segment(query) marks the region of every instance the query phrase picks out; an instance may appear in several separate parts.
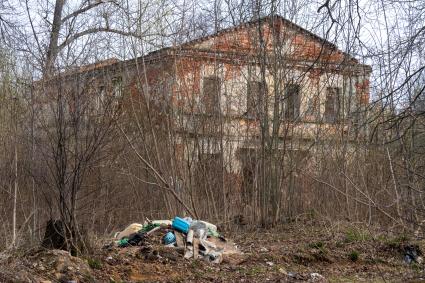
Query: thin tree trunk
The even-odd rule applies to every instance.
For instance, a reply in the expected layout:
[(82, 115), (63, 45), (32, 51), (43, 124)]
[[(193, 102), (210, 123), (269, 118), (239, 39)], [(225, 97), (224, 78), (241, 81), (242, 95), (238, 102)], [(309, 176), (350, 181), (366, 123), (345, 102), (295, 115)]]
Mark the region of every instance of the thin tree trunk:
[(16, 96), (14, 99), (14, 139), (15, 137), (14, 146), (14, 185), (13, 206), (13, 245), (17, 244), (16, 243), (17, 229), (17, 203), (18, 183), (18, 168), (17, 164), (18, 160), (17, 141), (18, 143), (17, 136), (17, 124), (16, 103)]

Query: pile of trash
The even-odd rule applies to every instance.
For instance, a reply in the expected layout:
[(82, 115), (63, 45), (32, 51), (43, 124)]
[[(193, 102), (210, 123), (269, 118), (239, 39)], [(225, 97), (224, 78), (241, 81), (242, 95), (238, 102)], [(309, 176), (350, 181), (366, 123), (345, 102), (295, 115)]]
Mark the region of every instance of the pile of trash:
[(147, 248), (153, 244), (160, 244), (170, 248), (178, 249), (183, 258), (203, 259), (212, 263), (221, 263), (224, 255), (240, 253), (235, 244), (229, 241), (218, 233), (216, 225), (200, 220), (193, 220), (188, 217), (184, 218), (176, 217), (172, 220), (148, 220), (143, 224), (134, 223), (115, 235), (116, 240), (114, 244), (122, 248), (130, 246), (141, 246)]

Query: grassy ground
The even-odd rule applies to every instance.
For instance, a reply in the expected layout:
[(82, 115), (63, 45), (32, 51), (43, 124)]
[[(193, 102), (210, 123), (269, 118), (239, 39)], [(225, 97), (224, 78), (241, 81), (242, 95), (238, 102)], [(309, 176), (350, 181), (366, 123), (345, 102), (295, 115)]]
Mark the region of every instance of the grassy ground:
[[(186, 260), (174, 249), (165, 248), (160, 245), (153, 245), (151, 251), (143, 251), (138, 247), (103, 249), (99, 246), (93, 254), (82, 259), (74, 259), (62, 260), (63, 264), (58, 267), (58, 258), (64, 254), (54, 255), (50, 252), (37, 250), (27, 253), (19, 261), (16, 256), (8, 261), (8, 267), (26, 273), (21, 279), (46, 280), (53, 282), (76, 279), (82, 282), (300, 282), (304, 281), (313, 282), (425, 282), (424, 267), (422, 263), (404, 263), (404, 246), (417, 245), (420, 249), (425, 250), (425, 241), (413, 238), (408, 234), (351, 224), (327, 225), (297, 224), (283, 225), (284, 226), (270, 230), (261, 230), (228, 234), (238, 245), (243, 254), (225, 257), (221, 264), (213, 265), (201, 260)], [(0, 281), (16, 282), (10, 273), (2, 272), (0, 267)], [(7, 266), (2, 262), (3, 270)]]

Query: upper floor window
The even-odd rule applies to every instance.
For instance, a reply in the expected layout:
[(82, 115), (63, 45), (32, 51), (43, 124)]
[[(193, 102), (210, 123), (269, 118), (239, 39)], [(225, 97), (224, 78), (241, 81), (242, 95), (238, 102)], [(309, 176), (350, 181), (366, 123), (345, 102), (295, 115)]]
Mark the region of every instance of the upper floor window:
[(338, 121), (340, 114), (340, 95), (341, 89), (336, 87), (328, 87), (327, 89), (325, 105), (324, 120), (328, 123), (334, 123)]
[(212, 77), (205, 77), (203, 80), (203, 94), (202, 101), (204, 106), (205, 112), (205, 113), (210, 114), (216, 114), (220, 113), (220, 92), (221, 82), (219, 78), (215, 76), (210, 76)]
[(112, 80), (112, 93), (115, 98), (120, 98), (122, 95), (123, 88), (122, 85), (122, 79), (121, 77), (117, 77)]
[(265, 91), (265, 86), (264, 82), (254, 81), (249, 81), (247, 87), (247, 111), (246, 113), (248, 117), (255, 117), (260, 113), (261, 109), (261, 105), (260, 100), (261, 102), (261, 96)]
[(99, 110), (103, 109), (104, 107), (105, 102), (106, 98), (106, 89), (104, 85), (100, 85), (97, 92), (96, 103), (96, 109)]
[(300, 85), (296, 84), (290, 84), (285, 87), (283, 101), (283, 117), (289, 120), (294, 120), (298, 118), (300, 114)]

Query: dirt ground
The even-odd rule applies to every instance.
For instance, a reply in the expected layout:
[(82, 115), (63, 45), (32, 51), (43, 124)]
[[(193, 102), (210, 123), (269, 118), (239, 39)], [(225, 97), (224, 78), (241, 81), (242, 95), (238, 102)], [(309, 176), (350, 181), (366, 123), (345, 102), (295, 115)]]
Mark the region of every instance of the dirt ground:
[(413, 249), (420, 254), (420, 250), (425, 251), (425, 240), (399, 231), (395, 232), (382, 229), (350, 224), (317, 225), (294, 223), (270, 230), (259, 229), (251, 232), (242, 231), (225, 234), (237, 244), (242, 254), (226, 256), (221, 264), (211, 264), (202, 260), (184, 259), (177, 249), (163, 247), (155, 242), (159, 241), (154, 236), (151, 240), (155, 245), (140, 247), (117, 248), (119, 247), (102, 248), (106, 240), (100, 241), (93, 254), (82, 258), (72, 257), (65, 251), (35, 249), (0, 258), (0, 282), (157, 282), (425, 282), (424, 264), (421, 257), (416, 258), (417, 262), (405, 263), (406, 249)]

